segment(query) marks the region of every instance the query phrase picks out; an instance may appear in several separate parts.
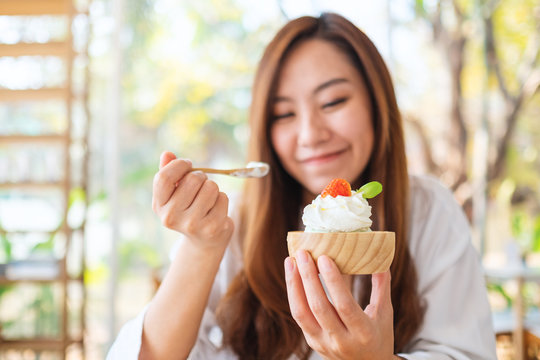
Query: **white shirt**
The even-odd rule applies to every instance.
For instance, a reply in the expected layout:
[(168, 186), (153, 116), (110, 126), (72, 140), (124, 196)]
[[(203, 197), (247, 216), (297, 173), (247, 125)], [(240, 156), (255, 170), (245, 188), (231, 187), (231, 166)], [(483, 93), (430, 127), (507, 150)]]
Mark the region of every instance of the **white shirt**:
[[(422, 327), (399, 356), (413, 360), (473, 360), (496, 359), (495, 339), (488, 300), (479, 257), (470, 240), (469, 225), (461, 209), (449, 191), (432, 178), (411, 176), (411, 208), (409, 234), (409, 250), (417, 268), (418, 280), (418, 290), (427, 307)], [(214, 311), (221, 297), (234, 277), (241, 267), (241, 255), (239, 250), (231, 246), (226, 252), (215, 280), (207, 307), (203, 316), (197, 341), (189, 357), (190, 360), (232, 360), (238, 358), (230, 350), (221, 347), (221, 331), (216, 322)], [(108, 354), (107, 360), (126, 359), (137, 359), (141, 344), (143, 321), (147, 306), (138, 316), (124, 325)], [(322, 359), (314, 351), (309, 360)]]

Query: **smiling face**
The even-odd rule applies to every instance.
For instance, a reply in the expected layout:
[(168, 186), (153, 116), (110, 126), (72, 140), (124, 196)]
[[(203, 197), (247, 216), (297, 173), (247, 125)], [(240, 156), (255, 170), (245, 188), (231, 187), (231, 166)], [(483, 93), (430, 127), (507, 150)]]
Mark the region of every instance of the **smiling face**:
[(362, 76), (343, 52), (334, 45), (324, 40), (314, 39), (299, 43), (285, 58), (279, 77), (272, 116), (271, 139), (274, 149), (286, 171), (300, 183), (307, 192), (304, 196), (311, 199), (322, 190), (334, 178), (342, 178), (357, 186), (357, 181), (368, 163), (373, 149), (374, 133), (372, 122), (372, 111), (368, 94)]

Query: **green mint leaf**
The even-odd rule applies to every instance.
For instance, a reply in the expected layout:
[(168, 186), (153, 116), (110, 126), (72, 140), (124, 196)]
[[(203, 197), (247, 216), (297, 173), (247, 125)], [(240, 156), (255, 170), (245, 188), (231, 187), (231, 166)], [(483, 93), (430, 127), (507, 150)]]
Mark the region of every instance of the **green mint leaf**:
[(376, 196), (382, 192), (382, 184), (376, 181), (372, 181), (362, 186), (362, 187), (357, 191), (362, 193), (362, 196), (366, 199), (370, 199)]

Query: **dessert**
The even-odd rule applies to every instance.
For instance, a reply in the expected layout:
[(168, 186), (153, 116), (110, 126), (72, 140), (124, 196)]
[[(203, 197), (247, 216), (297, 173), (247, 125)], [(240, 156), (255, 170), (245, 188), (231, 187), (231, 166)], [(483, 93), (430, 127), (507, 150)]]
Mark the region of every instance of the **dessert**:
[(394, 257), (395, 236), (394, 232), (380, 231), (371, 231), (371, 207), (367, 200), (376, 196), (382, 191), (382, 185), (377, 182), (371, 182), (363, 186), (358, 191), (352, 191), (348, 182), (342, 179), (334, 179), (313, 202), (305, 207), (302, 220), (306, 228), (305, 231), (292, 231), (288, 233), (287, 240), (289, 253), (292, 257), (298, 249), (307, 250), (316, 261), (318, 257), (324, 254), (333, 259), (342, 273), (347, 274), (370, 274), (387, 271)]

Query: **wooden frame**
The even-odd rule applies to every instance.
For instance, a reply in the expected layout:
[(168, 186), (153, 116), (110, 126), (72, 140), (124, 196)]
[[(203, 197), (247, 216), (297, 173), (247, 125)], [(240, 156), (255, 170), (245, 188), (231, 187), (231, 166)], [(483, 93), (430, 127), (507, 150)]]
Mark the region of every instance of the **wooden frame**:
[[(48, 88), (16, 90), (0, 89), (0, 101), (10, 106), (22, 101), (33, 101), (37, 102), (55, 99), (63, 102), (67, 116), (67, 127), (60, 134), (44, 134), (33, 136), (20, 134), (0, 135), (0, 143), (5, 144), (32, 144), (41, 143), (64, 147), (66, 156), (63, 165), (63, 178), (58, 181), (47, 182), (24, 181), (0, 183), (0, 190), (17, 190), (32, 194), (58, 189), (65, 205), (62, 211), (62, 225), (57, 231), (65, 235), (67, 250), (70, 246), (74, 232), (80, 231), (84, 232), (85, 222), (77, 229), (70, 228), (67, 220), (69, 195), (75, 185), (87, 189), (87, 173), (88, 151), (85, 152), (82, 179), (79, 184), (73, 184), (71, 177), (71, 159), (68, 154), (72, 143), (72, 106), (75, 99), (83, 101), (84, 113), (88, 128), (89, 117), (88, 100), (88, 82), (84, 81), (82, 93), (75, 96), (73, 92), (72, 81), (73, 62), (76, 54), (72, 46), (71, 24), (75, 13), (73, 0), (0, 0), (0, 16), (40, 16), (45, 15), (62, 16), (67, 19), (66, 40), (46, 43), (32, 43), (0, 44), (0, 57), (43, 56), (52, 56), (63, 60), (65, 67), (65, 86)], [(84, 357), (84, 338), (85, 328), (86, 290), (84, 285), (85, 253), (83, 244), (81, 256), (81, 274), (74, 277), (67, 274), (66, 259), (67, 253), (58, 260), (58, 274), (50, 278), (30, 278), (10, 279), (0, 275), (0, 285), (13, 285), (22, 283), (33, 284), (59, 284), (62, 288), (62, 298), (60, 302), (60, 332), (58, 337), (50, 338), (41, 337), (18, 339), (8, 339), (0, 337), (0, 354), (6, 350), (18, 350), (53, 351), (62, 353), (61, 358), (65, 360), (68, 346), (79, 343)], [(82, 295), (80, 314), (80, 325), (81, 335), (73, 337), (70, 333), (68, 318), (68, 285), (74, 282), (81, 283)], [(88, 149), (88, 131), (79, 141)], [(87, 56), (86, 49), (76, 56)], [(89, 73), (87, 67), (84, 75), (87, 81)]]
[(5, 44), (0, 44), (0, 56), (20, 57), (21, 56), (58, 56), (62, 57), (67, 55), (70, 50), (67, 42), (55, 41), (57, 42), (39, 43), (27, 43)]
[(63, 15), (70, 12), (71, 3), (67, 0), (2, 0), (0, 3), (0, 15), (21, 16), (50, 15)]
[(0, 102), (8, 102), (27, 101), (29, 100), (34, 101), (38, 101), (54, 99), (64, 99), (70, 95), (66, 88), (42, 88), (40, 89), (14, 90), (0, 89)]
[[(54, 338), (35, 338), (33, 339), (17, 340), (13, 340), (3, 339), (0, 348), (2, 347), (16, 350), (22, 350), (29, 349), (47, 351), (60, 351), (64, 349), (64, 341)], [(83, 338), (79, 338), (77, 339), (70, 339), (68, 342), (68, 346), (76, 343), (83, 344)]]

